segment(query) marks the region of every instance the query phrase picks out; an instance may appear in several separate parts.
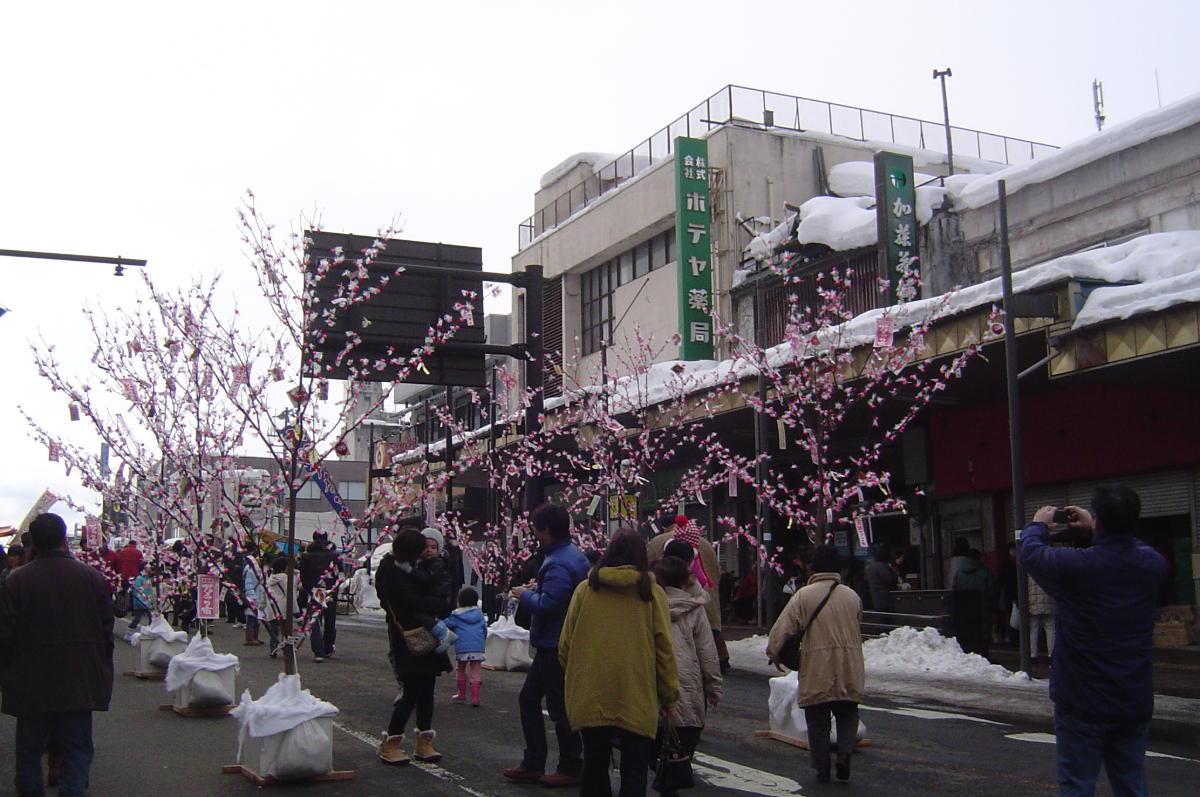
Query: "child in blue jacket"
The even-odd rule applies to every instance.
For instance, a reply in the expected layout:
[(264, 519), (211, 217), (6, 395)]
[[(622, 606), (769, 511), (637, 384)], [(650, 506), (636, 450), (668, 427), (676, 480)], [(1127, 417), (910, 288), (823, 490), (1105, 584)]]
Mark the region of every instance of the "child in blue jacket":
[(473, 707), (480, 707), (481, 665), (485, 658), (485, 643), (487, 635), (486, 619), (478, 606), (479, 597), (476, 590), (465, 586), (458, 594), (458, 607), (443, 623), (458, 635), (454, 644), (457, 663), (457, 683), (458, 691), (452, 700), (464, 703), (467, 699), (468, 670), (470, 686), (470, 702)]

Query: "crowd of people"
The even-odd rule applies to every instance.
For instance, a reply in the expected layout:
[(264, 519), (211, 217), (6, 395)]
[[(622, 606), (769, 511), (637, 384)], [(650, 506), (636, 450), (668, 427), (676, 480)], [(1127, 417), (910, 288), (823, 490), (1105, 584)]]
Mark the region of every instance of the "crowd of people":
[[(656, 768), (656, 790), (671, 796), (684, 782), (709, 714), (722, 700), (726, 652), (712, 598), (719, 584), (715, 558), (694, 523), (682, 515), (651, 541), (627, 526), (614, 531), (602, 551), (583, 552), (572, 539), (570, 514), (562, 507), (547, 503), (530, 514), (537, 567), (510, 594), (528, 617), (533, 659), (517, 702), (525, 746), (520, 763), (499, 773), (507, 780), (556, 787), (577, 785), (582, 796), (610, 795), (609, 764), (619, 747), (621, 795), (644, 796)], [(1151, 637), (1159, 588), (1167, 573), (1163, 556), (1133, 537), (1141, 505), (1137, 493), (1119, 486), (1097, 488), (1090, 510), (1069, 506), (1067, 527), (1091, 536), (1090, 547), (1052, 546), (1055, 507), (1042, 507), (1012, 549), (1048, 602), (1030, 610), (1058, 618), (1044, 626), (1055, 661), (1051, 682), (1061, 796), (1090, 795), (1102, 766), (1117, 794), (1146, 795), (1144, 759), (1152, 710)], [(27, 545), (10, 545), (0, 577), (0, 710), (16, 717), (17, 794), (43, 793), (42, 756), (48, 752), (60, 795), (86, 794), (92, 756), (91, 713), (107, 710), (111, 696), (115, 594), (128, 593), (132, 627), (164, 605), (137, 544), (96, 552), (89, 565), (66, 550), (65, 524), (58, 515), (42, 514), (31, 523)], [(438, 677), (457, 672), (455, 701), (480, 706), (483, 685), (480, 670), (488, 630), (476, 588), (453, 581), (441, 531), (398, 528), (376, 572), (376, 587), (388, 626), (388, 661), (400, 687), (377, 754), (386, 764), (436, 763), (435, 692)], [(807, 723), (810, 762), (818, 782), (849, 779), (865, 683), (859, 593), (842, 582), (846, 564), (835, 546), (816, 545), (806, 558), (808, 577), (791, 595), (771, 629), (765, 655), (770, 662), (797, 669), (797, 700)], [(246, 625), (246, 645), (260, 644), (256, 631), (266, 624), (276, 656), (283, 607), (307, 605), (314, 662), (334, 654), (337, 613), (328, 593), (342, 567), (339, 552), (320, 533), (298, 558), (290, 581), (297, 593), (288, 597), (290, 556), (267, 561), (229, 546), (210, 559), (228, 581), (245, 585), (226, 606), (227, 621)], [(954, 585), (982, 584), (978, 555), (968, 547), (952, 564)], [(883, 551), (867, 580), (889, 594), (898, 583), (882, 569), (894, 565)], [(542, 708), (554, 727), (558, 757), (553, 766)], [(405, 741), (415, 719), (411, 757)], [(871, 589), (876, 606), (888, 597)]]

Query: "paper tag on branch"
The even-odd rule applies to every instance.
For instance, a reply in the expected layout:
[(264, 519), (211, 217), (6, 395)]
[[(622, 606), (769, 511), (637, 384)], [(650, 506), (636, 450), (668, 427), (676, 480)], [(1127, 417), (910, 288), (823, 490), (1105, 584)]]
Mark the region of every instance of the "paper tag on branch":
[(874, 345), (878, 348), (889, 348), (893, 346), (895, 327), (895, 318), (888, 316), (881, 316), (877, 320)]
[(734, 471), (730, 471), (728, 478), (728, 496), (732, 498), (738, 496), (738, 480), (737, 475)]

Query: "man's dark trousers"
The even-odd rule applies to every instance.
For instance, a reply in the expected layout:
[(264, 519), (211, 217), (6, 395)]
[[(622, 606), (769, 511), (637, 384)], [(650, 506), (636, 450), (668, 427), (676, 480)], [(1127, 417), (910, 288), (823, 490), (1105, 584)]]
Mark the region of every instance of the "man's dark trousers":
[(526, 744), (521, 767), (528, 771), (545, 772), (548, 753), (548, 746), (542, 709), (543, 697), (547, 712), (554, 723), (559, 750), (559, 763), (557, 772), (577, 778), (582, 772), (582, 741), (579, 734), (571, 730), (567, 717), (565, 703), (565, 675), (558, 658), (558, 648), (540, 648), (536, 649), (533, 662), (519, 696), (520, 717)]
[(16, 755), (16, 780), (19, 794), (43, 794), (45, 785), (42, 767), (42, 757), (51, 739), (55, 740), (63, 758), (61, 783), (58, 788), (59, 797), (75, 797), (86, 794), (94, 752), (92, 736), (92, 711), (72, 711), (18, 716), (15, 739)]

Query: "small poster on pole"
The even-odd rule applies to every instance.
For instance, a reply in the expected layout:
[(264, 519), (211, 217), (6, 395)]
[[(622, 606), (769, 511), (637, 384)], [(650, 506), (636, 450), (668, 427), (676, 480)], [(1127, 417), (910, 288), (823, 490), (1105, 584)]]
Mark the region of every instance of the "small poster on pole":
[(868, 539), (863, 518), (861, 516), (854, 519), (854, 525), (857, 536), (859, 547), (863, 549), (869, 548)]
[(86, 518), (84, 526), (84, 543), (87, 549), (93, 551), (99, 550), (101, 546), (101, 531), (100, 522), (98, 518), (90, 516)]
[(217, 620), (219, 615), (219, 580), (216, 575), (202, 574), (197, 577), (197, 618), (201, 620)]

